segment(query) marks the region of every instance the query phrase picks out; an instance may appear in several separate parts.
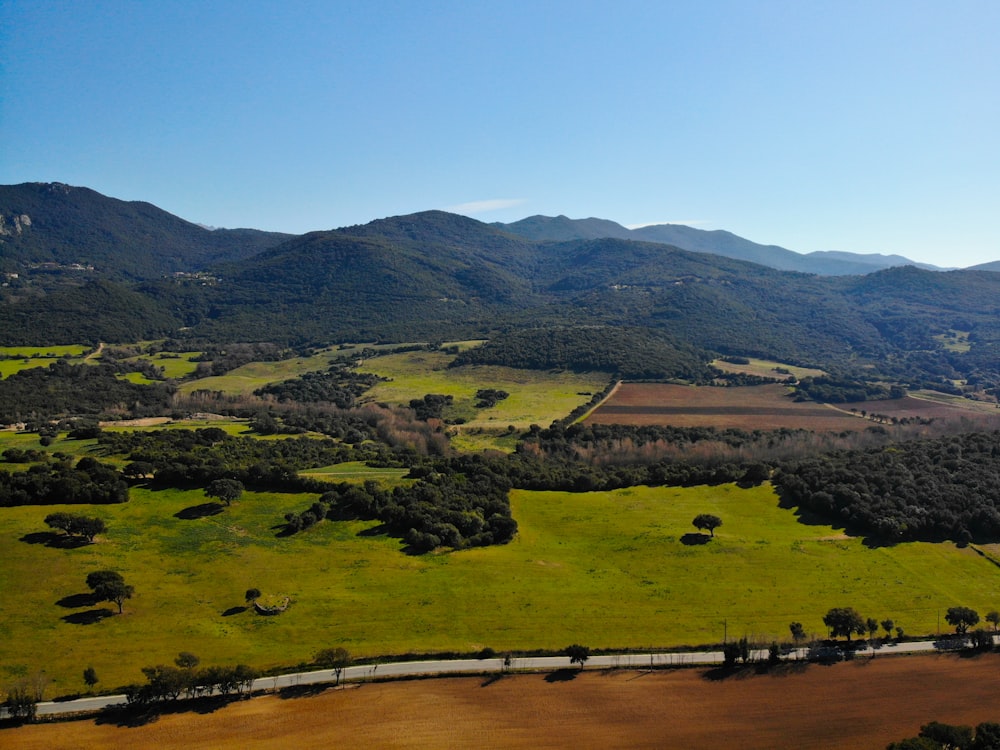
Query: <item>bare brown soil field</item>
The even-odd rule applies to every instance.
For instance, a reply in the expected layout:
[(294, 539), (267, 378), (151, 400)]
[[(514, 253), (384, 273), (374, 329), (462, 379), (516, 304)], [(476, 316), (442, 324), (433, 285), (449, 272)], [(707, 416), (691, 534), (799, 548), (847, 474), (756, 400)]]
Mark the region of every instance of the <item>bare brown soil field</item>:
[(730, 428), (750, 430), (783, 428), (828, 431), (862, 430), (876, 423), (859, 415), (863, 411), (897, 418), (914, 417), (948, 420), (967, 419), (989, 421), (995, 427), (1000, 425), (1000, 416), (969, 408), (909, 396), (902, 399), (862, 402), (832, 406), (808, 402), (795, 402), (788, 398), (789, 388), (779, 384), (727, 388), (644, 383), (624, 383), (586, 419), (587, 423)]
[(291, 699), (269, 696), (234, 703), (207, 714), (189, 712), (164, 714), (144, 725), (131, 727), (87, 720), (0, 730), (0, 746), (28, 750), (62, 748), (219, 748), (467, 748), (769, 748), (882, 748), (892, 741), (915, 735), (930, 720), (971, 725), (1000, 719), (1000, 710), (994, 698), (1000, 685), (1000, 654), (965, 658), (953, 655), (860, 659), (831, 666), (788, 664), (766, 674), (747, 672), (724, 678), (706, 670), (561, 672), (489, 678), (454, 678), (368, 684)]

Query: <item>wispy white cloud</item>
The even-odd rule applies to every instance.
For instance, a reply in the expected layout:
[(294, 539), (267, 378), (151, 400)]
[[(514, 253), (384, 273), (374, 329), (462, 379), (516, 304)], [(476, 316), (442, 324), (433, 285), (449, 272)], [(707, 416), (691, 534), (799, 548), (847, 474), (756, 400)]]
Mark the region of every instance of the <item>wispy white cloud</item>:
[(525, 203), (527, 199), (488, 199), (490, 200), (473, 201), (447, 207), (443, 210), (453, 213), (464, 214), (462, 215), (485, 213), (514, 207)]
[(624, 225), (629, 229), (639, 229), (644, 227), (661, 225), (666, 224), (673, 224), (691, 226), (695, 226), (712, 224), (711, 220), (664, 220), (662, 221), (658, 221)]

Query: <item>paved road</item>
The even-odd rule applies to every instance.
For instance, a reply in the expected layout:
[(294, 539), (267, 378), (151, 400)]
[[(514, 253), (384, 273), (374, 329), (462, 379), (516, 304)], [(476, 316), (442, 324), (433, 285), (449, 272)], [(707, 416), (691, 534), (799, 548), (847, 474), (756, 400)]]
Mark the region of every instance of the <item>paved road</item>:
[[(503, 658), (430, 661), (392, 662), (351, 666), (342, 671), (341, 680), (358, 682), (379, 679), (432, 675), (501, 673), (504, 669)], [(585, 665), (589, 668), (624, 668), (639, 669), (717, 665), (723, 663), (723, 653), (719, 651), (592, 655)], [(40, 702), (37, 707), (37, 715), (53, 715), (95, 711), (126, 702), (125, 694), (90, 697), (67, 701)], [(256, 679), (253, 683), (254, 692), (335, 682), (336, 677), (332, 670), (325, 669)], [(515, 671), (550, 671), (575, 667), (567, 656), (552, 657), (514, 657), (509, 669)], [(888, 655), (958, 649), (957, 641), (920, 641), (880, 646), (874, 653)], [(809, 657), (809, 649), (793, 649), (782, 657), (786, 660), (803, 660)], [(752, 653), (755, 660), (766, 660), (768, 652), (764, 650)], [(869, 648), (857, 651), (860, 657), (873, 653)], [(0, 718), (6, 715), (0, 708)]]

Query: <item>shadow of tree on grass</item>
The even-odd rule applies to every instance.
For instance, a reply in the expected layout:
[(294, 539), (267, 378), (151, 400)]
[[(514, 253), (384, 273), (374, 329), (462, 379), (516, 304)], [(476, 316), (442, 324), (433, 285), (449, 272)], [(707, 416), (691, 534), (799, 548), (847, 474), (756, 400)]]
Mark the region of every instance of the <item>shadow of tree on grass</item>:
[(222, 504), (215, 502), (209, 502), (182, 509), (174, 514), (175, 517), (184, 520), (195, 520), (201, 518), (217, 515), (223, 512), (224, 508)]
[(79, 593), (66, 596), (56, 602), (56, 605), (67, 608), (78, 609), (84, 607), (92, 607), (101, 602), (94, 593)]
[(680, 542), (687, 546), (703, 545), (708, 543), (712, 539), (709, 535), (701, 533), (693, 533), (687, 533), (680, 537)]
[(112, 610), (105, 608), (100, 608), (79, 612), (73, 613), (60, 618), (70, 624), (88, 625), (96, 623), (108, 617), (114, 616)]
[(74, 549), (91, 544), (85, 537), (68, 535), (59, 533), (49, 532), (33, 532), (20, 537), (19, 541), (31, 544), (41, 544), (47, 547), (61, 549)]

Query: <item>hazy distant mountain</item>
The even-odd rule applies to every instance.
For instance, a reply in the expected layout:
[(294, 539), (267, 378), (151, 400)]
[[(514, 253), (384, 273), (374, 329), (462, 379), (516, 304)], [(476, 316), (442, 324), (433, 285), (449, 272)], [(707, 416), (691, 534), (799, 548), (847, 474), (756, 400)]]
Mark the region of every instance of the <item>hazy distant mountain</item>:
[(0, 271), (19, 272), (31, 265), (50, 264), (90, 268), (100, 276), (148, 279), (175, 272), (194, 272), (223, 261), (247, 258), (288, 239), (290, 235), (248, 229), (210, 230), (179, 218), (148, 203), (123, 201), (108, 197), (89, 189), (56, 183), (26, 183), (0, 187)]
[(723, 230), (706, 231), (679, 224), (651, 225), (631, 230), (612, 221), (593, 218), (574, 220), (565, 216), (549, 217), (538, 215), (507, 224), (493, 224), (514, 234), (535, 240), (550, 241), (608, 238), (641, 240), (671, 245), (693, 252), (710, 253), (757, 263), (781, 270), (828, 275), (852, 275), (869, 273), (878, 269), (904, 265), (913, 265), (930, 270), (941, 270), (934, 266), (914, 262), (901, 256), (867, 255), (844, 252), (818, 252), (802, 254), (774, 245), (760, 245)]
[(966, 270), (978, 270), (985, 271), (1000, 272), (1000, 261), (994, 261), (970, 267)]

